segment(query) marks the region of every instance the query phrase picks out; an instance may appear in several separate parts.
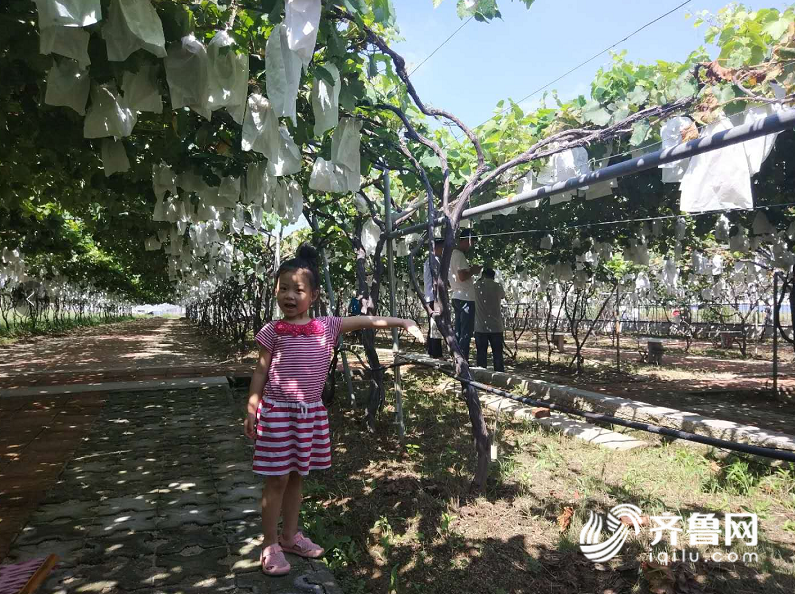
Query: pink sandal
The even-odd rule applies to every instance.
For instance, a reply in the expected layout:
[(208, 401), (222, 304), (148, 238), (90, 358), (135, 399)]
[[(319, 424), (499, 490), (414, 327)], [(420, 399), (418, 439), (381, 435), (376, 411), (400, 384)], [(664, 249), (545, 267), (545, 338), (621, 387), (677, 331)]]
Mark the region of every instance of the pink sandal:
[(260, 561), (262, 572), (267, 575), (272, 576), (279, 576), (288, 574), (291, 569), (291, 565), (287, 561), (284, 555), (282, 548), (279, 544), (274, 544), (262, 549)]
[(325, 550), (305, 536), (299, 530), (295, 535), (293, 544), (287, 544), (283, 537), (280, 537), (279, 542), (283, 551), (295, 554), (302, 557), (315, 559), (324, 556)]

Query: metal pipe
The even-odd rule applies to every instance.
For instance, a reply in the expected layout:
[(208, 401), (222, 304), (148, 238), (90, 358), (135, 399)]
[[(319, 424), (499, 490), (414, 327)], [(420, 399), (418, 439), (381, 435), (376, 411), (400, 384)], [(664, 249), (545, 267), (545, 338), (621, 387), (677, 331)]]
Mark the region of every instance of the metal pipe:
[(779, 315), (778, 282), (778, 273), (776, 270), (773, 275), (774, 287), (773, 334), (773, 390), (775, 395), (778, 396), (778, 337)]
[[(394, 255), (394, 239), (387, 239), (387, 263), (389, 282), (390, 316), (396, 317)], [(405, 432), (402, 405), (402, 383), (400, 366), (394, 368), (394, 383), (396, 403), (395, 421), (398, 426), (399, 437), (403, 440)], [(384, 188), (385, 222), (388, 237), (392, 229), (392, 214), (390, 188), (389, 170), (384, 170), (382, 175)], [(392, 336), (393, 342), (392, 346), (393, 358), (397, 360), (399, 351), (399, 333), (397, 328), (392, 328)]]
[[(668, 149), (661, 150), (600, 169), (593, 173), (577, 177), (467, 209), (463, 212), (462, 219), (498, 211), (590, 185), (645, 171), (656, 167), (749, 140), (790, 129), (795, 127), (795, 109), (789, 109), (769, 116), (755, 123), (745, 124), (702, 138), (693, 140)], [(398, 237), (425, 227), (427, 223), (392, 232), (391, 237)]]
[(616, 342), (616, 358), (617, 372), (621, 372), (620, 339), (621, 324), (620, 303), (620, 281), (617, 281), (616, 292), (616, 320), (615, 324)]
[(795, 450), (789, 450), (769, 448), (740, 443), (699, 435), (681, 430), (628, 420), (599, 413), (591, 413), (552, 403), (515, 395), (509, 392), (478, 382), (465, 379), (432, 364), (408, 359), (410, 363), (438, 369), (453, 379), (467, 383), (478, 389), (508, 398), (512, 400), (533, 406), (545, 408), (567, 414), (586, 418), (592, 421), (614, 424), (653, 433), (727, 449), (779, 460), (795, 462)]

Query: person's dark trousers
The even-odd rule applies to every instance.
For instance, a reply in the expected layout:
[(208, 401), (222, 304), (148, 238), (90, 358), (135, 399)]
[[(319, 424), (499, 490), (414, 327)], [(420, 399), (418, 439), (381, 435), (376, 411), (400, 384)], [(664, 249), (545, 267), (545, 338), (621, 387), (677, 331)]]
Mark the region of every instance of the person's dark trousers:
[(477, 367), (487, 368), (487, 353), (489, 344), (491, 344), (492, 354), (494, 365), (494, 371), (500, 372), (504, 372), (504, 363), (503, 356), (504, 338), (502, 332), (487, 333), (475, 332), (475, 341), (477, 353)]
[(468, 361), (471, 339), (474, 333), (475, 313), (475, 301), (452, 300), (455, 313), (455, 333), (457, 341), (461, 349), (464, 359)]
[[(427, 343), (427, 349), (428, 355), (434, 358), (441, 358), (443, 354), (443, 347), (441, 338), (432, 338), (430, 329), (431, 323), (429, 318), (429, 329)], [(431, 311), (434, 311), (434, 303), (432, 300), (429, 304)]]

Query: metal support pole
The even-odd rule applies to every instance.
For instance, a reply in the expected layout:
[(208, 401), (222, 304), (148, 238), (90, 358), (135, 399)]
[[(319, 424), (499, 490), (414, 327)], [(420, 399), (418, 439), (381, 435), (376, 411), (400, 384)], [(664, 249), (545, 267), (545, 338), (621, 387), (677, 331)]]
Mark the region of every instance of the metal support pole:
[(540, 329), (539, 308), (538, 301), (536, 298), (535, 307), (535, 327), (536, 357), (538, 363), (540, 360)]
[(778, 395), (778, 337), (779, 315), (778, 284), (778, 272), (774, 272), (773, 278), (774, 284), (774, 293), (773, 328), (773, 390), (775, 395)]
[[(282, 237), (283, 229), (279, 222), (279, 227), (278, 234), (276, 238), (275, 255), (275, 261), (274, 272), (277, 272), (280, 267), (281, 263), (281, 249), (280, 249)], [(279, 315), (279, 309), (277, 300), (274, 299), (272, 316), (275, 320)]]
[(616, 343), (616, 358), (617, 370), (619, 373), (621, 369), (620, 358), (620, 319), (621, 321), (620, 312), (620, 281), (616, 287), (616, 321), (615, 325)]
[[(395, 394), (395, 422), (398, 426), (399, 437), (403, 440), (405, 432), (402, 404), (402, 391), (401, 368), (398, 366), (393, 369)], [(388, 273), (389, 281), (390, 315), (396, 317), (394, 257), (394, 239), (387, 239), (387, 246)], [(391, 203), (389, 170), (384, 170), (382, 175), (383, 179), (386, 229), (388, 238), (392, 230), (392, 208)], [(398, 358), (399, 348), (399, 333), (397, 328), (392, 328), (392, 335), (393, 343), (392, 347), (393, 357), (396, 363)]]
[[(321, 248), (321, 252), (324, 265), (324, 274), (331, 313), (336, 309), (335, 297), (331, 280), (329, 263), (325, 248)], [(344, 349), (341, 354), (343, 365), (343, 370), (349, 394), (350, 406), (355, 409), (356, 402), (348, 360)], [(343, 336), (341, 333), (338, 338), (338, 343), (340, 347), (344, 347)]]
[[(487, 214), (602, 182), (656, 168), (662, 165), (771, 134), (795, 128), (795, 110), (784, 110), (754, 123), (737, 126), (710, 136), (689, 141), (671, 148), (654, 152), (600, 169), (595, 172), (552, 184), (464, 210), (461, 219), (467, 219), (477, 215)], [(427, 228), (428, 223), (422, 223), (391, 232), (389, 237), (398, 237)], [(434, 224), (438, 226), (443, 222), (438, 219)]]

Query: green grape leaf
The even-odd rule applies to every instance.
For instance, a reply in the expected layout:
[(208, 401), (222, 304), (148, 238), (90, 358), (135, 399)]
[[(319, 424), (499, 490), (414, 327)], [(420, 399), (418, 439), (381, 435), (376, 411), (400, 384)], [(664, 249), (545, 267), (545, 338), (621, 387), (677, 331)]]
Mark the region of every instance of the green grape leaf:
[(648, 121), (644, 120), (633, 124), (633, 132), (630, 139), (631, 146), (639, 146), (643, 144), (647, 137), (651, 129)]
[(394, 26), (396, 15), (392, 0), (373, 0), (373, 15), (376, 21), (387, 27)]
[(584, 107), (582, 115), (585, 121), (592, 123), (598, 126), (603, 126), (609, 123), (611, 118), (610, 113), (597, 102), (593, 101), (588, 101)]

